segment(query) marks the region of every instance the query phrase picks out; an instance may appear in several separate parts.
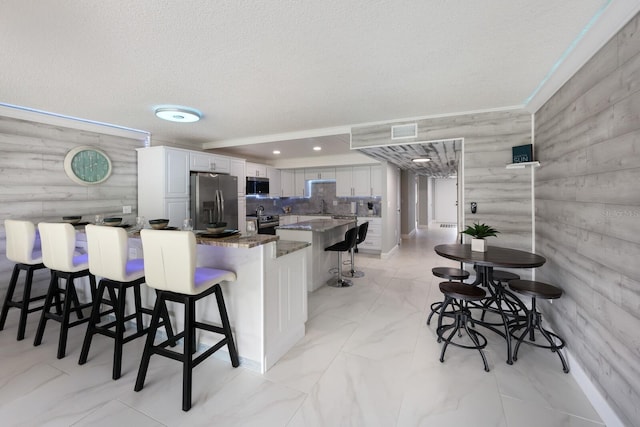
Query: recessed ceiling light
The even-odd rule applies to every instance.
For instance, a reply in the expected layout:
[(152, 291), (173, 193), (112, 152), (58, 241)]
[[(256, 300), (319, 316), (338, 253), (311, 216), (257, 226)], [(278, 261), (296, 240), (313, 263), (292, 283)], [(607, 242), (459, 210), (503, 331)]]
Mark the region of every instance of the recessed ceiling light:
[(318, 146), (316, 146), (312, 148), (314, 149), (312, 150), (317, 151), (321, 151), (322, 147)]
[(278, 150), (274, 150), (273, 153), (275, 155), (279, 155), (281, 152)]
[(415, 158), (411, 160), (416, 163), (422, 163), (431, 161), (431, 159), (429, 158)]
[(161, 107), (155, 109), (155, 115), (159, 118), (170, 121), (175, 122), (187, 123), (199, 121), (201, 117), (201, 113), (197, 110), (193, 109), (178, 107)]

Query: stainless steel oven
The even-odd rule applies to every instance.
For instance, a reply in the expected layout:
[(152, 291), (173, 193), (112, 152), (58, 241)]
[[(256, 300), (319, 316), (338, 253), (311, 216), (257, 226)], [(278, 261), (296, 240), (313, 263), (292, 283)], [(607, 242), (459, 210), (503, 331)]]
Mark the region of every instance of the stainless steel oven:
[(257, 215), (258, 234), (266, 234), (275, 235), (276, 233), (275, 227), (279, 226), (279, 215)]

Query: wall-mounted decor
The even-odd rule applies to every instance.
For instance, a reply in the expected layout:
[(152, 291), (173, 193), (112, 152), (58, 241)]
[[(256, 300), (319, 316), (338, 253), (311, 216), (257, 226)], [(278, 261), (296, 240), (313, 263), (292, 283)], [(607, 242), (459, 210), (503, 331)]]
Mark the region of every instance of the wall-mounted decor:
[(533, 162), (533, 157), (532, 144), (523, 145), (512, 147), (512, 162), (514, 163)]
[(88, 146), (81, 146), (70, 150), (65, 157), (64, 164), (64, 168), (66, 173), (74, 182), (85, 185), (91, 185), (101, 183), (108, 179), (112, 172), (112, 166), (111, 161), (106, 153), (99, 149)]

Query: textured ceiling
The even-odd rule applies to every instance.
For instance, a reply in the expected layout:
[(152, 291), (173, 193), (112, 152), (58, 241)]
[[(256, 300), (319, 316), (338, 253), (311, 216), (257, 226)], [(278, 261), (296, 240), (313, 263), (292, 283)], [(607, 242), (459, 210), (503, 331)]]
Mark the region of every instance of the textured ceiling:
[[(358, 150), (377, 160), (390, 162), (403, 170), (409, 170), (419, 175), (423, 175), (440, 178), (445, 178), (457, 175), (457, 170), (460, 157), (460, 153), (462, 142), (461, 140), (449, 140), (445, 141), (433, 141), (426, 143), (418, 143), (403, 145), (394, 145), (368, 148)], [(412, 161), (416, 158), (429, 158), (430, 162), (424, 162), (418, 163)]]
[[(489, 0), (473, 2), (462, 0), (424, 0), (224, 1), (202, 0), (167, 1), (1, 0), (0, 5), (0, 102), (149, 131), (159, 140), (192, 143), (197, 147), (206, 142), (341, 126), (410, 117), (488, 109), (522, 104), (607, 0)], [(173, 124), (160, 121), (151, 112), (159, 104), (187, 105), (203, 111), (203, 120), (194, 124)]]

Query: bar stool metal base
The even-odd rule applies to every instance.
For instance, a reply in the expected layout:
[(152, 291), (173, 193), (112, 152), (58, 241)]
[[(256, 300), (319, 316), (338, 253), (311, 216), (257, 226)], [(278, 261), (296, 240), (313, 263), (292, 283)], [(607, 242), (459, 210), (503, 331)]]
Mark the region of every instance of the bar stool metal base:
[[(228, 349), (232, 366), (237, 368), (240, 364), (231, 329), (220, 284), (216, 284), (202, 293), (195, 295), (190, 295), (158, 290), (149, 330), (134, 389), (137, 393), (143, 389), (151, 355), (156, 354), (182, 362), (183, 368), (182, 411), (189, 411), (192, 405), (192, 370), (204, 360), (226, 344)], [(171, 301), (184, 304), (184, 330), (177, 334), (158, 344), (154, 344), (155, 339), (165, 301)], [(196, 321), (196, 301), (215, 292), (222, 327), (214, 325)], [(196, 344), (196, 328), (224, 335), (217, 343), (200, 354), (194, 357), (197, 351)], [(175, 345), (179, 339), (183, 339), (183, 353), (167, 349), (166, 346)]]
[[(78, 363), (82, 365), (86, 363), (88, 356), (93, 336), (97, 334), (103, 335), (114, 339), (114, 350), (112, 374), (112, 380), (118, 380), (121, 375), (121, 365), (123, 349), (123, 345), (146, 334), (150, 328), (143, 327), (142, 314), (152, 315), (152, 309), (142, 307), (140, 289), (140, 285), (145, 281), (143, 277), (131, 282), (122, 282), (106, 279), (102, 279), (99, 284), (91, 315), (83, 343)], [(131, 314), (125, 315), (126, 296), (127, 290), (133, 286), (134, 290), (134, 309)], [(168, 337), (173, 338), (173, 332), (166, 306), (163, 305), (161, 315), (164, 320), (159, 325), (164, 325)], [(106, 312), (100, 313), (100, 306), (103, 301), (103, 294), (107, 290), (113, 309)], [(136, 332), (125, 336), (126, 322), (136, 319)], [(100, 315), (114, 312), (115, 319), (104, 324), (100, 325)]]
[(349, 280), (343, 278), (341, 269), (342, 263), (342, 252), (338, 250), (338, 273), (337, 277), (334, 277), (328, 280), (326, 283), (328, 286), (340, 288), (353, 286), (353, 282)]
[[(437, 277), (444, 278), (448, 280), (458, 280), (462, 282), (470, 276), (469, 272), (465, 271), (464, 269), (460, 269), (448, 267), (433, 267), (432, 270), (433, 275)], [(434, 314), (439, 314), (443, 304), (442, 300), (431, 304), (430, 309), (430, 313), (425, 324), (430, 325), (430, 321)]]
[[(515, 326), (510, 333), (517, 339), (513, 354), (513, 360), (516, 361), (520, 346), (523, 342), (527, 344), (542, 348), (548, 349), (555, 353), (559, 356), (563, 369), (563, 373), (568, 373), (569, 369), (568, 365), (561, 351), (565, 344), (564, 340), (556, 334), (542, 327), (542, 318), (541, 313), (537, 311), (536, 302), (536, 298), (532, 296), (532, 308), (527, 312), (526, 319), (526, 323)], [(545, 338), (549, 345), (540, 344), (535, 342), (535, 333), (536, 329)], [(515, 332), (524, 327), (524, 331), (517, 338)], [(525, 340), (528, 334), (529, 340)]]
[[(47, 321), (50, 319), (61, 323), (60, 328), (58, 347), (57, 358), (61, 359), (65, 357), (68, 332), (69, 328), (76, 326), (89, 321), (90, 317), (85, 317), (82, 311), (83, 309), (92, 307), (94, 301), (80, 304), (75, 288), (74, 279), (89, 276), (92, 301), (96, 296), (96, 285), (95, 276), (90, 273), (88, 269), (78, 272), (67, 272), (51, 270), (51, 279), (34, 341), (34, 346), (40, 345), (42, 341)], [(61, 315), (50, 311), (54, 304), (53, 300), (58, 300), (60, 294), (64, 295), (63, 302), (63, 307)], [(72, 312), (76, 312), (77, 320), (71, 322), (70, 317)], [(64, 279), (65, 283), (64, 287), (59, 287), (59, 279)]]
[(353, 286), (353, 282), (347, 279), (334, 277), (335, 278), (333, 278), (326, 282), (327, 286), (339, 288)]
[[(9, 309), (13, 307), (20, 309), (20, 315), (17, 336), (17, 341), (24, 340), (27, 318), (27, 314), (42, 310), (44, 306), (40, 305), (36, 307), (30, 307), (30, 303), (46, 299), (46, 294), (33, 297), (31, 295), (33, 271), (46, 268), (43, 263), (33, 264), (16, 263), (14, 267), (0, 315), (0, 330), (4, 329), (5, 324)], [(13, 300), (13, 297), (20, 273), (23, 269), (27, 273), (23, 287), (23, 295), (22, 300), (18, 301)], [(57, 299), (57, 311), (60, 312), (60, 303)]]
[[(436, 331), (438, 342), (444, 342), (440, 356), (440, 360), (443, 364), (446, 350), (449, 344), (462, 348), (478, 350), (482, 358), (485, 372), (489, 372), (489, 368), (486, 357), (483, 350), (487, 344), (487, 339), (472, 327), (474, 320), (471, 316), (470, 310), (466, 307), (466, 303), (470, 301), (474, 301), (482, 299), (487, 294), (482, 289), (464, 284), (464, 283), (448, 281), (450, 282), (440, 282), (439, 287), (445, 298), (440, 311)], [(454, 341), (455, 336), (461, 337), (463, 329), (473, 344), (469, 345)], [(442, 323), (443, 317), (449, 317), (454, 319), (454, 323), (446, 325)], [(453, 311), (447, 311), (448, 304), (452, 304)], [(444, 336), (445, 332), (451, 330), (447, 337)], [(458, 308), (453, 307), (454, 302), (458, 304)]]

